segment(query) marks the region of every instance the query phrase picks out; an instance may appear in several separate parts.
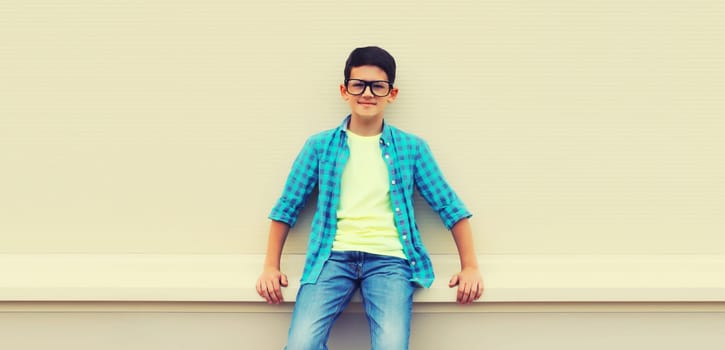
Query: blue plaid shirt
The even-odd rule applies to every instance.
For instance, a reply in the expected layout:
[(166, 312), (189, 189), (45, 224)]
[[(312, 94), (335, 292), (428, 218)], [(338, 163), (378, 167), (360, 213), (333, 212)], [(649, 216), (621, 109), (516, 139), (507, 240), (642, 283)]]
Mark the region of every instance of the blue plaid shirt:
[[(413, 202), (414, 186), (449, 229), (460, 220), (472, 216), (462, 202), (445, 180), (426, 142), (420, 138), (384, 123), (380, 141), (381, 154), (388, 168), (390, 187), (390, 198), (396, 226), (407, 259), (413, 273), (412, 282), (429, 288), (434, 279), (433, 267), (416, 225)], [(305, 265), (301, 280), (301, 284), (316, 283), (325, 262), (330, 255), (337, 228), (337, 211), (340, 199), (340, 186), (342, 173), (350, 154), (347, 142), (347, 127), (350, 117), (349, 115), (339, 127), (313, 135), (308, 139), (294, 162), (281, 196), (272, 210), (269, 218), (294, 226), (300, 211), (313, 189), (318, 185), (318, 199), (316, 212), (312, 222)]]

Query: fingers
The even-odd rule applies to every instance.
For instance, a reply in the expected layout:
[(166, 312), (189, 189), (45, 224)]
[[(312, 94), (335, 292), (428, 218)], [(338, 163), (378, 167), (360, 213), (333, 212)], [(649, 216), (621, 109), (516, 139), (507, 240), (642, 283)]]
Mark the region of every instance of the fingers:
[(460, 283), (459, 286), (457, 296), (457, 302), (461, 304), (468, 304), (472, 302), (471, 294), (473, 290), (472, 286), (470, 284), (466, 283)]
[(282, 298), (280, 286), (278, 281), (275, 279), (273, 280), (268, 280), (266, 284), (266, 293), (269, 297), (265, 299), (267, 299), (268, 303), (279, 304)]
[(477, 292), (475, 296), (474, 300), (476, 300), (480, 299), (483, 294), (484, 290), (484, 286), (483, 283), (479, 283), (478, 285)]
[(257, 282), (257, 287), (256, 285), (257, 292), (261, 297), (265, 299), (267, 303), (271, 303), (272, 301), (267, 289), (267, 285), (265, 281), (260, 277)]
[(463, 280), (457, 273), (451, 279), (449, 282), (449, 287), (453, 287), (458, 285), (456, 300), (458, 304), (468, 304), (472, 302), (477, 298), (479, 288), (477, 287), (477, 283)]
[(483, 293), (484, 288), (483, 281), (477, 269), (469, 269), (467, 270), (463, 270), (459, 273), (454, 275), (449, 282), (449, 287), (453, 288), (454, 286), (458, 285), (456, 299), (457, 303), (462, 304), (469, 304), (476, 300), (480, 299)]
[(281, 280), (280, 278), (281, 284), (282, 286), (287, 287), (288, 285), (287, 276), (285, 274), (281, 274)]
[(483, 292), (483, 287), (481, 283), (475, 282), (465, 282), (459, 284), (457, 295), (457, 302), (460, 304), (469, 304), (476, 300), (480, 298)]
[(459, 280), (459, 276), (456, 274), (457, 275), (453, 275), (449, 282), (449, 287), (453, 287), (457, 285)]
[(262, 289), (262, 282), (260, 277), (257, 281), (256, 285), (256, 289), (258, 294), (259, 295), (264, 298), (265, 296)]
[(288, 285), (287, 278), (283, 273), (279, 277), (273, 278), (265, 278), (261, 277), (258, 279), (256, 288), (258, 293), (261, 297), (265, 299), (268, 304), (278, 304), (284, 301), (281, 289), (281, 285), (286, 287)]

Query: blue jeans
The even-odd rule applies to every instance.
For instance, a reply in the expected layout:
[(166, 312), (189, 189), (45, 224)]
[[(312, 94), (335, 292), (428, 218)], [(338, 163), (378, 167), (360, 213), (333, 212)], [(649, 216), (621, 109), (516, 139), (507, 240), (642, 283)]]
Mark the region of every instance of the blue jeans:
[(355, 291), (360, 288), (365, 313), (370, 327), (372, 350), (403, 350), (408, 348), (413, 293), (416, 287), (414, 283), (410, 282), (412, 275), (410, 267), (405, 259), (352, 251), (339, 252), (334, 250), (326, 263), (316, 284), (304, 284), (299, 289), (289, 331), (287, 350), (320, 350), (327, 349), (327, 341), (333, 324), (351, 299)]

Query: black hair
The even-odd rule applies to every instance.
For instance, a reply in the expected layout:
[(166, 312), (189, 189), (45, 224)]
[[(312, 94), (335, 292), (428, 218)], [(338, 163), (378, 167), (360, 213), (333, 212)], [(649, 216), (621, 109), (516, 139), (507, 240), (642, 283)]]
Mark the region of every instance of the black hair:
[(370, 65), (379, 67), (385, 72), (391, 84), (395, 81), (396, 64), (392, 55), (382, 48), (375, 46), (355, 48), (350, 54), (346, 62), (344, 72), (345, 81), (350, 80), (350, 73), (352, 68), (361, 66)]

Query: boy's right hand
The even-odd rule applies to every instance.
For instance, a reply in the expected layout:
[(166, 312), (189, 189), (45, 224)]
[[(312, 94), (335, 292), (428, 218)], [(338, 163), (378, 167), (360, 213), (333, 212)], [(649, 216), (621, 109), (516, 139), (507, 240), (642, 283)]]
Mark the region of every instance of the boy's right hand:
[(268, 304), (279, 304), (284, 301), (282, 296), (281, 287), (287, 287), (288, 285), (287, 276), (278, 269), (271, 267), (265, 267), (257, 282), (256, 288), (259, 295), (266, 300)]

